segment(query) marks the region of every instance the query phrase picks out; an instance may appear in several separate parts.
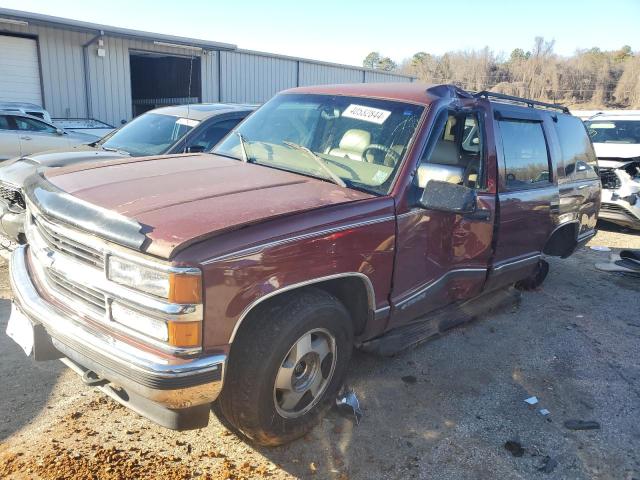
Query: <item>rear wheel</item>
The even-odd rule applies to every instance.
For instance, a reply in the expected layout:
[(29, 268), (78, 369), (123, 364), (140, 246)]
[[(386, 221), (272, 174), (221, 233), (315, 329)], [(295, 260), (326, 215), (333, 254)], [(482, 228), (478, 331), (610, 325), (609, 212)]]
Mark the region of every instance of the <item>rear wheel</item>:
[(542, 285), (548, 274), (549, 270), (549, 263), (541, 258), (538, 263), (537, 267), (534, 273), (530, 276), (522, 280), (518, 281), (515, 285), (516, 289), (525, 291), (534, 290)]
[(333, 296), (319, 289), (308, 289), (295, 293), (287, 293), (263, 306), (259, 306), (246, 320), (232, 347), (225, 377), (225, 383), (215, 409), (235, 430), (262, 445), (279, 445), (304, 435), (316, 424), (331, 405), (343, 381), (352, 350), (353, 335), (351, 319), (344, 306)]

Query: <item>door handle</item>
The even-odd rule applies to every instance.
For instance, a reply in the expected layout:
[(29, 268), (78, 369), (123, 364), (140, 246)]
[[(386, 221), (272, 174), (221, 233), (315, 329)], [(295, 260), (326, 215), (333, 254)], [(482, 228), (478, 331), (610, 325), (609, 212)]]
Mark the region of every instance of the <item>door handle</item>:
[(21, 136), (20, 139), (25, 140), (30, 140), (33, 138), (29, 136), (24, 135), (26, 136)]
[(476, 209), (475, 211), (470, 213), (464, 214), (464, 218), (470, 220), (487, 221), (491, 219), (491, 210), (487, 209)]

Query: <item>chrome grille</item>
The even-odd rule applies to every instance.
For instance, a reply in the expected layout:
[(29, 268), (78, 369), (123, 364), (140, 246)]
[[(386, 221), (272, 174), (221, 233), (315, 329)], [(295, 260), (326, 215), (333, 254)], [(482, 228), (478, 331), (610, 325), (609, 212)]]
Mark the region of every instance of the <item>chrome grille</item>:
[(103, 294), (93, 289), (86, 286), (80, 285), (63, 277), (51, 269), (45, 269), (44, 271), (48, 282), (51, 288), (58, 292), (79, 302), (100, 315), (106, 315), (106, 299)]
[(99, 268), (103, 268), (104, 262), (104, 257), (103, 253), (91, 247), (78, 242), (63, 234), (48, 225), (39, 218), (32, 217), (32, 221), (45, 243), (52, 249), (73, 257), (75, 259)]
[(23, 209), (26, 208), (24, 199), (20, 190), (7, 185), (8, 184), (0, 183), (0, 198), (7, 200), (11, 204), (17, 205)]

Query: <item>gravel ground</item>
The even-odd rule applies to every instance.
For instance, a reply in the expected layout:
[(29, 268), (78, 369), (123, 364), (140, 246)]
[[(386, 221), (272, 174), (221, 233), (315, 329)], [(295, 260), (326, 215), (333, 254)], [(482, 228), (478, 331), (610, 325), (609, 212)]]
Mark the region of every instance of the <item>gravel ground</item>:
[[(332, 479), (405, 478), (541, 478), (590, 478), (640, 479), (640, 279), (600, 272), (593, 267), (595, 261), (606, 261), (610, 254), (585, 248), (567, 260), (551, 260), (551, 272), (542, 289), (524, 294), (519, 305), (457, 329), (445, 336), (388, 360), (356, 352), (347, 383), (358, 393), (365, 415), (357, 427), (334, 411), (306, 437), (285, 447), (267, 449), (249, 445), (223, 428), (213, 415), (207, 429), (181, 433), (165, 430), (123, 408), (83, 384), (59, 362), (34, 363), (6, 335), (0, 334), (0, 478), (181, 478), (328, 478)], [(618, 248), (640, 248), (640, 235), (613, 228), (602, 230), (589, 244)], [(4, 330), (10, 309), (5, 263), (0, 266), (0, 328)], [(597, 421), (599, 429), (576, 431), (564, 427), (567, 420)], [(533, 407), (523, 401), (533, 395), (540, 401)], [(543, 407), (551, 412), (545, 416), (538, 411)]]

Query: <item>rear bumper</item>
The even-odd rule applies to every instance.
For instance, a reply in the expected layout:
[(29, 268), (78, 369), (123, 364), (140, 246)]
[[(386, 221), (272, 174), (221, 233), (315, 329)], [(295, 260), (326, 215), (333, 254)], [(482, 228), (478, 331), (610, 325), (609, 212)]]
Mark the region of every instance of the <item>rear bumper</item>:
[(226, 362), (226, 355), (202, 356), (195, 358), (179, 358), (157, 355), (136, 348), (116, 338), (94, 330), (72, 312), (63, 311), (41, 297), (31, 279), (27, 259), (27, 246), (20, 246), (13, 252), (10, 267), (10, 277), (16, 305), (30, 320), (35, 325), (42, 325), (55, 349), (76, 365), (78, 373), (89, 370), (109, 384), (114, 392), (119, 392), (117, 400), (155, 421), (171, 428), (175, 427), (174, 422), (165, 422), (157, 414), (158, 409), (182, 410), (187, 409), (193, 413), (193, 407), (207, 406), (198, 412), (208, 410), (208, 404), (215, 400), (222, 388), (224, 367)]

